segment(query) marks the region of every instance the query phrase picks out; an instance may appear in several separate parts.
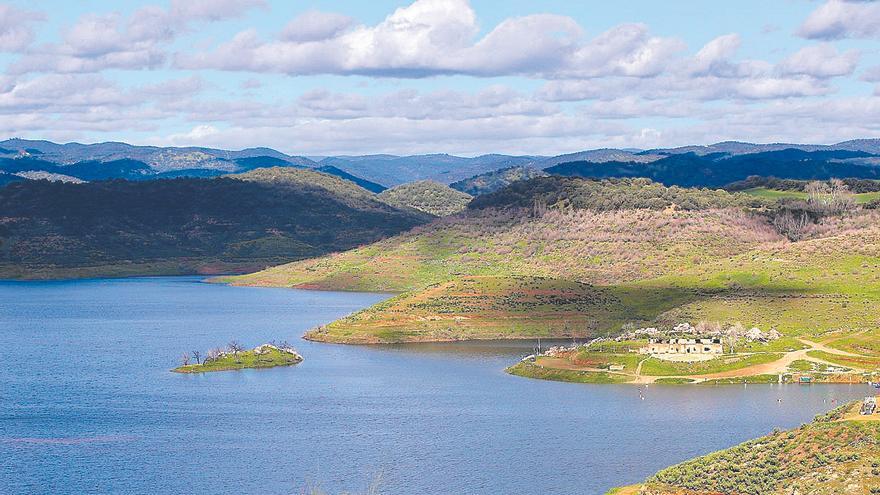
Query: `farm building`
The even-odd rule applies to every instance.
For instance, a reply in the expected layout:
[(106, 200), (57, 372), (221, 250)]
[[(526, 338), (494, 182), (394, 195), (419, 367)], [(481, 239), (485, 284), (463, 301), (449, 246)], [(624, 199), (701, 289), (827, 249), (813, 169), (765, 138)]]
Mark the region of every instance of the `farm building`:
[(723, 348), (720, 338), (669, 338), (667, 339), (650, 339), (648, 345), (639, 349), (639, 354), (723, 354)]

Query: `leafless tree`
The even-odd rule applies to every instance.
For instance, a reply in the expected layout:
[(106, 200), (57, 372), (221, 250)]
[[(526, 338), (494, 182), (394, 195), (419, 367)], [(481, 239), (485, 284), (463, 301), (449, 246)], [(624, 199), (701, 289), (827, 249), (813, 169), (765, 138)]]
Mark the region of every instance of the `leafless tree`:
[(222, 354), (222, 349), (218, 348), (215, 347), (208, 351), (208, 352), (205, 359), (206, 362), (215, 360), (219, 358)]
[(810, 219), (806, 212), (802, 212), (798, 216), (789, 210), (785, 210), (775, 215), (772, 222), (775, 229), (780, 233), (792, 241), (797, 241), (801, 240), (806, 236), (808, 227), (811, 224)]
[(810, 205), (817, 207), (824, 207), (828, 198), (829, 192), (829, 187), (827, 183), (819, 181), (812, 181), (805, 186), (805, 191), (807, 194), (807, 200)]
[(189, 365), (189, 363), (190, 357), (188, 353), (184, 352), (181, 356), (181, 361), (183, 366), (185, 366)]
[(724, 342), (728, 347), (731, 353), (735, 353), (735, 350), (741, 341), (746, 331), (744, 326), (739, 321), (726, 330), (723, 338)]
[(833, 213), (841, 213), (853, 210), (856, 205), (855, 197), (852, 193), (847, 185), (840, 179), (833, 179), (830, 181), (829, 192), (829, 205)]
[(545, 199), (540, 197), (535, 197), (534, 200), (532, 210), (532, 216), (537, 218), (543, 217), (547, 213), (548, 209), (547, 203)]
[(233, 340), (229, 342), (227, 346), (230, 352), (234, 354), (238, 354), (240, 352), (244, 350), (244, 348), (238, 341), (234, 340)]
[(196, 364), (201, 364), (201, 360), (200, 362), (201, 356), (201, 352), (197, 350), (192, 351), (192, 353), (193, 358), (196, 360)]

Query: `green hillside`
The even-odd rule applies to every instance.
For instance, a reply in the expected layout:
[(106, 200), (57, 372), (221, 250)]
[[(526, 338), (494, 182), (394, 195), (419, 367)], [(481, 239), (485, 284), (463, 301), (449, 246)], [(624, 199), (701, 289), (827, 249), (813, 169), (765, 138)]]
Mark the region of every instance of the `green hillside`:
[[(860, 210), (820, 218), (805, 228), (804, 239), (793, 243), (776, 230), (772, 205), (742, 194), (661, 186), (641, 179), (604, 181), (549, 177), (514, 184), (498, 192), (477, 197), (468, 211), (348, 252), (288, 264), (224, 281), (240, 284), (344, 290), (370, 290), (402, 292), (401, 296), (324, 327), (313, 339), (357, 342), (569, 335), (582, 336), (617, 332), (624, 321), (640, 324), (706, 320), (776, 328), (788, 336), (806, 336), (829, 341), (843, 349), (872, 349), (880, 344), (875, 315), (880, 311), (880, 217), (876, 211)], [(560, 298), (540, 311), (522, 311), (538, 279), (549, 295), (570, 283), (587, 284), (596, 293), (616, 295), (621, 299), (572, 311)]]
[(426, 214), (394, 208), (376, 199), (375, 195), (346, 180), (310, 170), (287, 168), (261, 169), (237, 176), (209, 179), (179, 179), (131, 182), (119, 180), (78, 184), (31, 181), (10, 184), (0, 190), (0, 277), (48, 278), (94, 276), (121, 276), (145, 274), (219, 273), (259, 269), (266, 266), (351, 248), (402, 232), (431, 218)]
[(471, 196), (434, 181), (426, 180), (403, 184), (381, 192), (377, 197), (382, 201), (397, 208), (404, 209), (410, 208), (439, 217), (448, 216), (463, 211), (471, 200)]
[(858, 404), (849, 404), (820, 417), (813, 422), (789, 431), (774, 432), (766, 436), (665, 469), (650, 478), (642, 485), (628, 487), (610, 493), (629, 493), (635, 495), (786, 495), (796, 493), (818, 495), (868, 495), (880, 493), (880, 415), (862, 416), (857, 415)]

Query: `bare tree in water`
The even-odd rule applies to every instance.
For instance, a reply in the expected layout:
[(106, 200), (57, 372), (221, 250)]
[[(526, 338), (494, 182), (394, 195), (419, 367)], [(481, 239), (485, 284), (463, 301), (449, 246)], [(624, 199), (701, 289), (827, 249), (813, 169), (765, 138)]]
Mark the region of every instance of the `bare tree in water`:
[(188, 353), (184, 352), (181, 356), (181, 361), (183, 366), (187, 366), (189, 363), (190, 357)]
[(193, 358), (196, 360), (196, 364), (201, 364), (201, 360), (200, 362), (201, 356), (201, 352), (197, 350), (192, 351), (192, 353)]

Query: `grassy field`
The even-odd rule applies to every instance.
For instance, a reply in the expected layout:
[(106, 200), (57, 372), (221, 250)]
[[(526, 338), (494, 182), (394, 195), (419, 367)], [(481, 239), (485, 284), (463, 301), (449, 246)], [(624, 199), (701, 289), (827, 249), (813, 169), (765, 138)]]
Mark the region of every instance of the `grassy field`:
[[(808, 196), (806, 192), (800, 191), (771, 189), (763, 187), (756, 187), (744, 190), (742, 192), (749, 195), (761, 198), (777, 200), (780, 199), (793, 199), (806, 200)], [(865, 204), (880, 199), (880, 192), (870, 192), (868, 193), (859, 193), (853, 195), (858, 204)]]
[(743, 354), (724, 356), (706, 361), (692, 362), (694, 363), (666, 361), (651, 357), (642, 364), (642, 374), (649, 376), (696, 375), (717, 373), (741, 369), (753, 365), (769, 363), (780, 359), (783, 355), (776, 353), (758, 353), (754, 354)]
[(819, 350), (814, 350), (807, 353), (808, 356), (820, 359), (834, 363), (844, 367), (852, 367), (870, 371), (880, 371), (880, 357), (854, 356), (845, 356), (834, 354)]
[(202, 364), (191, 364), (177, 367), (171, 371), (182, 373), (197, 373), (221, 371), (254, 368), (267, 368), (281, 366), (290, 366), (302, 362), (302, 357), (297, 354), (293, 354), (275, 349), (269, 349), (264, 353), (258, 354), (253, 350), (239, 352), (235, 354), (229, 354)]
[(627, 493), (646, 495), (779, 495), (797, 493), (820, 495), (836, 495), (840, 494), (867, 495), (880, 493), (880, 415), (875, 414), (873, 420), (855, 415), (857, 404), (849, 404), (818, 418), (814, 422), (786, 432), (779, 432), (661, 470), (642, 485), (626, 487)]
[(314, 340), (349, 343), (373, 343), (542, 337), (583, 337), (616, 331), (625, 322), (649, 322), (665, 311), (696, 297), (692, 292), (677, 289), (647, 290), (637, 287), (599, 287), (572, 281), (523, 276), (508, 277), (468, 276), (430, 285), (425, 289), (406, 293), (309, 332), (306, 337)]
[(596, 372), (569, 370), (553, 368), (544, 368), (529, 362), (524, 361), (510, 367), (506, 371), (511, 374), (524, 377), (548, 380), (580, 383), (603, 384), (626, 383), (633, 379), (624, 375), (616, 374), (605, 372)]

